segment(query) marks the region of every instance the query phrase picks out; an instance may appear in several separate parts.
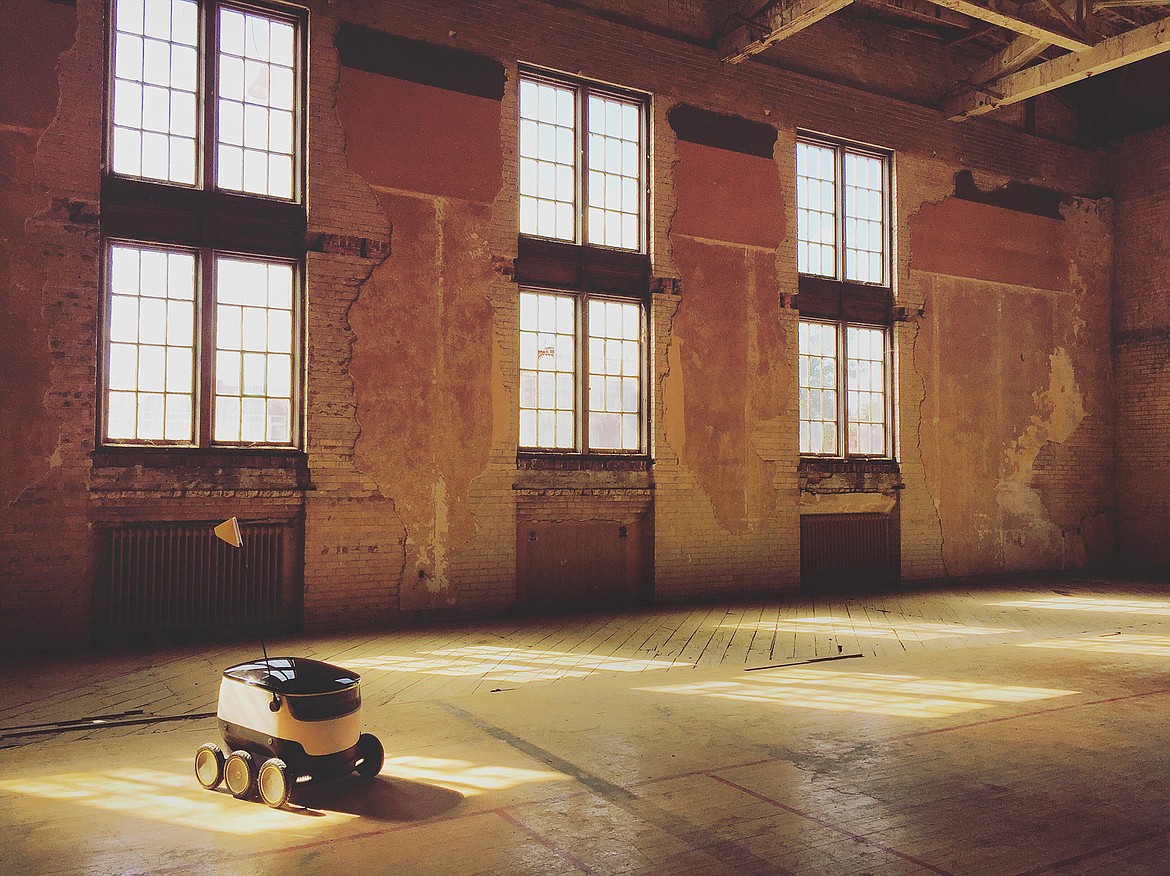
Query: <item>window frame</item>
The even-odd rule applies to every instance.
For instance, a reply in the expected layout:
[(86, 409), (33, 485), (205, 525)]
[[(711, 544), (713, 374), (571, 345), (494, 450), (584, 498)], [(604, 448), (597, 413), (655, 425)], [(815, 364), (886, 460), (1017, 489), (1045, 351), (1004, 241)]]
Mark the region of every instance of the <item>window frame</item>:
[[(650, 399), (649, 389), (650, 315), (649, 302), (646, 298), (605, 291), (589, 291), (527, 285), (519, 287), (519, 295), (530, 294), (560, 295), (574, 299), (574, 408), (573, 412), (574, 444), (570, 448), (520, 444), (519, 416), (522, 411), (519, 384), (519, 373), (527, 369), (518, 366), (517, 402), (517, 452), (519, 456), (596, 457), (632, 459), (649, 457)], [(595, 448), (589, 444), (589, 390), (590, 366), (588, 309), (590, 301), (611, 301), (637, 306), (639, 315), (639, 338), (638, 413), (639, 445), (637, 449)], [(518, 307), (517, 316), (517, 338), (519, 343), (521, 332)]]
[[(302, 261), (294, 258), (208, 247), (194, 247), (154, 241), (109, 237), (103, 239), (101, 279), (101, 323), (99, 335), (98, 368), (99, 389), (96, 408), (97, 447), (109, 449), (133, 448), (196, 449), (228, 452), (253, 449), (282, 453), (300, 452), (304, 440), (305, 353), (304, 330), (304, 266)], [(110, 364), (112, 339), (112, 254), (116, 246), (189, 254), (195, 259), (192, 339), (193, 349), (191, 403), (192, 413), (192, 440), (109, 437)], [(246, 441), (230, 442), (214, 440), (214, 420), (216, 400), (217, 316), (218, 299), (215, 269), (219, 258), (289, 265), (292, 274), (291, 331), (291, 380), (288, 442)]]
[[(639, 255), (649, 254), (651, 234), (651, 95), (623, 87), (521, 63), (518, 67), (516, 118), (516, 157), (517, 229), (520, 225), (520, 138), (523, 119), (520, 115), (520, 86), (526, 81), (570, 89), (574, 92), (574, 180), (575, 190), (574, 235), (572, 240), (546, 235), (519, 231), (519, 237), (574, 246), (594, 248)], [(589, 181), (589, 97), (593, 95), (636, 104), (639, 118), (639, 192), (638, 244), (635, 249), (588, 241)]]
[[(848, 286), (889, 289), (893, 286), (894, 263), (893, 232), (893, 152), (882, 148), (800, 130), (795, 139), (797, 150), (802, 143), (832, 150), (834, 154), (834, 251), (834, 275), (828, 275), (800, 271), (798, 261), (797, 270), (800, 277), (839, 283)], [(882, 191), (882, 280), (878, 282), (849, 279), (845, 277), (846, 253), (845, 177), (844, 170), (846, 152), (881, 161)], [(796, 156), (794, 152), (793, 159), (794, 179), (798, 179), (796, 172)], [(799, 212), (801, 205), (798, 198), (794, 198), (795, 209)]]
[[(837, 453), (820, 453), (799, 449), (801, 459), (840, 460), (890, 460), (894, 458), (893, 401), (893, 333), (891, 324), (866, 322), (855, 320), (800, 316), (797, 323), (834, 327), (837, 346), (835, 369), (837, 397), (835, 418), (837, 442)], [(848, 445), (849, 409), (848, 365), (849, 357), (847, 336), (849, 328), (861, 328), (881, 331), (883, 339), (882, 422), (883, 448), (882, 453), (869, 453), (851, 452)], [(800, 417), (798, 408), (798, 426), (807, 421)], [(803, 353), (798, 344), (798, 362)], [(798, 367), (798, 393), (800, 388)]]
[[(263, 200), (281, 204), (305, 205), (307, 189), (308, 77), (308, 46), (309, 12), (305, 8), (272, 0), (196, 0), (198, 33), (197, 51), (195, 181), (190, 184), (119, 172), (113, 170), (115, 53), (118, 0), (110, 0), (105, 31), (102, 166), (103, 176), (154, 186)], [(292, 194), (287, 198), (222, 187), (218, 178), (219, 115), (219, 12), (223, 9), (256, 13), (283, 20), (294, 27), (293, 148)]]

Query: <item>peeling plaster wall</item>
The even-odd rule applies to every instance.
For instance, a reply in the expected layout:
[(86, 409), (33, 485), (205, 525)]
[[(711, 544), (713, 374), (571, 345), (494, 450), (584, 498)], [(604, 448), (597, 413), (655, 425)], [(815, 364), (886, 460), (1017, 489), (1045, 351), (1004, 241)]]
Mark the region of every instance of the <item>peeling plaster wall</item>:
[(1108, 355), (1111, 210), (1109, 202), (1073, 201), (1065, 206), (1063, 221), (951, 198), (924, 205), (909, 222), (911, 282), (923, 292), (923, 310), (909, 363), (925, 383), (916, 446), (925, 466), (926, 484), (938, 514), (943, 568), (948, 575), (970, 575), (1029, 569), (1079, 568), (1108, 562), (1112, 555), (1111, 523), (1112, 381)]
[[(517, 597), (517, 535), (524, 522), (640, 525), (658, 601), (793, 591), (799, 586), (799, 514), (850, 511), (898, 513), (903, 575), (912, 578), (1090, 565), (1109, 557), (1113, 502), (1109, 287), (1112, 223), (1101, 160), (1087, 152), (982, 120), (954, 126), (919, 101), (927, 78), (899, 81), (886, 47), (851, 36), (846, 59), (815, 59), (805, 44), (806, 63), (723, 65), (707, 44), (677, 36), (702, 29), (710, 7), (668, 0), (629, 13), (621, 3), (509, 3), (307, 0), (311, 18), (306, 280), (304, 452), (286, 459), (95, 449), (100, 302), (100, 200), (104, 3), (13, 0), (0, 6), (7, 76), (0, 108), (0, 308), (22, 342), (4, 347), (3, 454), (0, 488), (0, 648), (85, 643), (100, 529), (114, 523), (272, 517), (304, 525), (304, 624), (311, 629), (393, 622), (406, 612), (507, 611)], [(652, 170), (649, 404), (652, 464), (542, 464), (518, 458), (516, 78), (520, 62), (645, 90), (651, 96)], [(796, 330), (793, 154), (798, 129), (892, 149), (896, 180), (895, 304), (906, 313), (894, 324), (896, 475), (833, 474), (803, 493), (797, 444)], [(334, 38), (343, 22), (499, 62), (507, 79), (499, 101), (342, 66)], [(678, 140), (667, 114), (682, 103), (777, 130), (774, 154), (764, 157)], [(1148, 449), (1119, 454), (1134, 521), (1151, 509), (1168, 516), (1156, 472), (1164, 428), (1135, 414), (1125, 422)], [(955, 174), (963, 169), (987, 192), (1014, 180), (1069, 193), (1059, 220), (955, 198)], [(1119, 310), (1150, 351), (1164, 341), (1155, 277), (1136, 270), (1140, 246), (1120, 235), (1127, 292)], [(1160, 178), (1130, 171), (1121, 220), (1134, 241), (1158, 242)], [(1140, 144), (1122, 150), (1115, 167), (1141, 163)], [(1156, 382), (1165, 359), (1150, 354), (1145, 378)], [(807, 75), (821, 60), (843, 69)], [(882, 85), (855, 91), (852, 79)]]
[[(86, 640), (92, 572), (85, 490), (93, 430), (94, 332), (96, 325), (96, 148), (73, 131), (94, 123), (95, 109), (86, 104), (94, 89), (95, 69), (100, 71), (101, 16), (84, 9), (25, 0), (0, 5), (0, 57), (5, 75), (0, 90), (0, 308), (7, 337), (0, 350), (0, 529), (0, 650), (54, 646)], [(83, 38), (97, 31), (97, 55)]]

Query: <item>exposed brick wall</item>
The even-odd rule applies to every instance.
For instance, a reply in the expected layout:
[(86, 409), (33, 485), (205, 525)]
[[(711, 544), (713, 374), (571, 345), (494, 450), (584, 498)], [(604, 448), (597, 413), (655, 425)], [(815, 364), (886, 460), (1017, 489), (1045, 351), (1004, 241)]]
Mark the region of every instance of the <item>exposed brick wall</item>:
[[(29, 59), (40, 93), (60, 94), (30, 117), (0, 118), (0, 302), (28, 344), (0, 429), (16, 454), (0, 487), (0, 639), (11, 649), (85, 642), (94, 569), (93, 528), (108, 522), (268, 517), (304, 521), (304, 623), (311, 628), (392, 622), (405, 611), (501, 611), (516, 599), (516, 526), (526, 520), (651, 521), (655, 595), (660, 601), (794, 590), (799, 584), (800, 483), (798, 478), (793, 154), (799, 129), (893, 149), (896, 180), (896, 303), (907, 315), (895, 325), (895, 433), (903, 487), (898, 495), (903, 575), (908, 578), (1037, 567), (1076, 567), (1108, 557), (1112, 531), (1109, 283), (1113, 232), (1100, 157), (987, 119), (953, 125), (924, 103), (926, 76), (899, 84), (881, 47), (868, 49), (856, 28), (837, 24), (847, 77), (883, 84), (864, 90), (814, 75), (816, 64), (726, 66), (693, 34), (707, 25), (710, 5), (661, 0), (665, 17), (607, 0), (594, 17), (583, 3), (311, 0), (308, 231), (324, 243), (306, 255), (306, 443), (297, 465), (192, 462), (181, 455), (93, 455), (100, 315), (98, 218), (102, 136), (103, 2), (78, 0), (76, 9), (40, 0), (18, 0), (17, 15), (45, 8), (60, 18), (57, 66)], [(522, 61), (649, 92), (652, 115), (652, 274), (657, 280), (650, 307), (650, 470), (532, 469), (517, 464), (518, 344), (517, 288), (509, 269), (517, 253), (517, 65)], [(916, 254), (913, 221), (952, 221), (955, 172), (968, 169), (984, 191), (1015, 179), (1080, 196), (1044, 227), (1051, 253), (1030, 262), (1032, 275), (995, 275), (995, 246), (969, 257), (961, 237), (923, 229), (924, 250)], [(333, 40), (342, 21), (497, 59), (508, 80), (500, 102), (443, 93), (420, 107), (429, 87), (342, 70)], [(709, 189), (688, 170), (698, 152), (679, 147), (666, 115), (678, 102), (767, 124), (778, 130), (773, 163), (753, 158), (751, 178), (766, 185), (737, 195), (726, 179)], [(1119, 276), (1132, 291), (1119, 300), (1119, 325), (1162, 331), (1170, 326), (1147, 300), (1167, 281), (1133, 268), (1141, 235), (1154, 235), (1159, 206), (1136, 184), (1125, 192), (1118, 218)], [(1125, 398), (1133, 379), (1155, 379), (1165, 341), (1160, 335), (1118, 348), (1119, 397)], [(717, 195), (726, 214), (766, 197), (767, 229), (678, 215)], [(1115, 177), (1136, 178), (1160, 142), (1133, 141), (1114, 160)], [(1122, 452), (1119, 482), (1155, 471), (1158, 456)], [(1157, 430), (1156, 406), (1134, 404), (1122, 434)], [(427, 142), (445, 134), (483, 145), (464, 161), (447, 140), (423, 168)], [(459, 106), (467, 109), (467, 129), (450, 130)], [(639, 16), (666, 23), (641, 29)]]
[(1170, 521), (1170, 128), (1128, 138), (1110, 150), (1110, 163), (1116, 187), (1115, 353), (1117, 428), (1117, 468), (1118, 560), (1136, 568), (1170, 568), (1170, 548), (1166, 536)]

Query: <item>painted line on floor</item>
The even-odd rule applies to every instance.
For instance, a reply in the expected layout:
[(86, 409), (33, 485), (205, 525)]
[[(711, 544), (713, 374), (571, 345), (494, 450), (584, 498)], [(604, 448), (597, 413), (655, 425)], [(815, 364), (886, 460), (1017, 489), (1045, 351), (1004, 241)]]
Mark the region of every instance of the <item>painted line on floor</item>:
[(710, 778), (791, 814), (795, 815), (860, 843), (873, 847), (942, 876), (955, 876), (952, 872), (893, 848), (842, 826), (803, 811), (711, 772), (705, 774)]
[(749, 850), (673, 813), (617, 784), (608, 781), (472, 713), (445, 701), (435, 705), (489, 736), (573, 779), (600, 797), (625, 810), (636, 818), (657, 828), (701, 852), (708, 854), (735, 869), (737, 873), (765, 876), (795, 876), (791, 872), (753, 853)]
[(958, 730), (977, 728), (989, 725), (1037, 717), (1060, 712), (1149, 697), (1170, 694), (1170, 688), (1119, 696), (1030, 711), (1018, 714), (992, 718), (983, 721), (966, 723), (896, 735), (888, 738), (885, 742), (894, 742), (951, 732)]
[(503, 819), (530, 836), (537, 842), (554, 853), (579, 871), (594, 876), (598, 872), (570, 853), (565, 849), (542, 835), (502, 808), (495, 811)]
[(1168, 832), (1163, 829), (1145, 834), (1054, 862), (1017, 874), (1017, 876), (1037, 876), (1052, 872), (1058, 868), (1087, 861), (1105, 854), (1132, 846), (1154, 838), (1167, 836)]

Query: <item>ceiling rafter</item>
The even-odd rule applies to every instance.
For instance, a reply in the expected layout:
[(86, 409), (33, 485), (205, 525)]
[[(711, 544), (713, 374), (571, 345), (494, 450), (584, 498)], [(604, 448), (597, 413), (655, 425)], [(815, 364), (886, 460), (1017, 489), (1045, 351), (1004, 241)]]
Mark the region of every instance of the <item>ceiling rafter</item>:
[(741, 17), (741, 23), (718, 40), (718, 49), (723, 62), (738, 63), (819, 21), (850, 4), (853, 0), (776, 0), (749, 16)]
[(1090, 47), (1090, 43), (1083, 37), (1057, 29), (1050, 25), (1030, 16), (1026, 17), (1020, 14), (1009, 14), (971, 0), (932, 0), (937, 4), (976, 19), (1076, 52), (1084, 51)]
[(990, 58), (968, 76), (966, 82), (972, 86), (982, 85), (1019, 70), (1038, 57), (1049, 47), (1049, 43), (1033, 37), (1020, 35), (1016, 37), (1013, 41)]
[(957, 120), (983, 114), (1001, 106), (1016, 103), (1111, 70), (1116, 69), (1170, 50), (1170, 19), (1155, 22), (1109, 38), (1082, 52), (1063, 56), (998, 78), (978, 87), (965, 90), (946, 101), (944, 111), (949, 120)]

